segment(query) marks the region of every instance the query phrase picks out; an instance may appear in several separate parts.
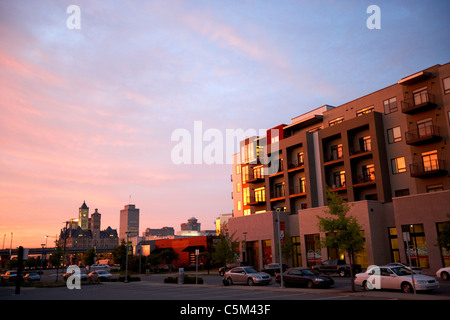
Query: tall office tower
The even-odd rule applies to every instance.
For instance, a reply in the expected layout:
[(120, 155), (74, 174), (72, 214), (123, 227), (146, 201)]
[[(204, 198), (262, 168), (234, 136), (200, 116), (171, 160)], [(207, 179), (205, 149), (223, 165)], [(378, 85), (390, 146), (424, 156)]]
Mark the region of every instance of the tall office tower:
[(82, 205), (79, 209), (79, 219), (78, 223), (82, 230), (84, 231), (88, 230), (89, 212), (89, 208), (84, 201)]
[(125, 208), (120, 211), (119, 241), (128, 239), (126, 233), (128, 231), (130, 232), (129, 237), (135, 237), (139, 235), (139, 209), (135, 207), (135, 205), (130, 204), (123, 207)]

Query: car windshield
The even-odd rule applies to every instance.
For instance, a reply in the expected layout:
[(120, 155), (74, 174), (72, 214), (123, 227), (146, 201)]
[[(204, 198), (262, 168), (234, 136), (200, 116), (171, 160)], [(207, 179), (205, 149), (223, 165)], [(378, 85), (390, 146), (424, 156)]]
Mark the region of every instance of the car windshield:
[(408, 275), (412, 274), (411, 273), (411, 271), (403, 267), (397, 267), (395, 268), (391, 268), (392, 271), (399, 276)]
[(243, 269), (246, 271), (244, 272), (249, 273), (257, 273), (257, 272), (254, 268), (248, 267)]
[(305, 269), (302, 270), (303, 275), (314, 275), (314, 273), (309, 270)]

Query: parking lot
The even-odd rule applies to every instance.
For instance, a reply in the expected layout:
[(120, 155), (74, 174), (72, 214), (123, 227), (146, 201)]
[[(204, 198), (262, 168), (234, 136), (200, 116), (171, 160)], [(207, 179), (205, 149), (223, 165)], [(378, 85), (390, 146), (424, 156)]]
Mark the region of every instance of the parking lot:
[[(350, 278), (333, 277), (336, 283), (331, 289), (281, 288), (279, 284), (273, 281), (268, 285), (251, 287), (244, 285), (223, 286), (222, 277), (213, 273), (199, 275), (203, 280), (204, 284), (186, 284), (182, 285), (164, 283), (164, 278), (177, 275), (160, 274), (144, 275), (140, 276), (141, 281), (133, 281), (128, 283), (118, 282), (106, 282), (96, 285), (82, 285), (80, 290), (70, 290), (66, 287), (52, 288), (45, 288), (23, 287), (18, 295), (14, 294), (14, 287), (0, 287), (0, 300), (116, 300), (242, 300), (412, 300), (450, 300), (450, 281), (440, 281), (440, 288), (434, 292), (414, 294), (406, 294), (396, 291), (363, 291), (360, 287), (356, 287), (356, 292), (352, 292)], [(48, 272), (42, 276), (42, 281), (55, 281), (56, 273)], [(196, 275), (192, 272), (191, 277)]]

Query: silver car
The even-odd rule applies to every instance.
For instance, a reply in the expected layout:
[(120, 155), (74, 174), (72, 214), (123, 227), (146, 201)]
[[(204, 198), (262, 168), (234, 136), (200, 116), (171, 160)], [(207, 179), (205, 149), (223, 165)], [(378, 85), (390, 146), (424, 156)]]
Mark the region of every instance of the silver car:
[(247, 284), (251, 286), (255, 284), (269, 284), (271, 281), (271, 277), (268, 273), (260, 272), (256, 271), (253, 267), (249, 266), (245, 266), (241, 267), (236, 267), (232, 269), (225, 273), (224, 279), (229, 285), (234, 284)]

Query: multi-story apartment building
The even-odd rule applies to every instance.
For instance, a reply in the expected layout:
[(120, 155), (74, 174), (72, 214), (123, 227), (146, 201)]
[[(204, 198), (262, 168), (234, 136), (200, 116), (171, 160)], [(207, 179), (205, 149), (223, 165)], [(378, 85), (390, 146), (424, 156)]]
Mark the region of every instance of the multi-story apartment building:
[[(434, 66), (404, 78), (390, 86), (336, 107), (325, 105), (292, 119), (290, 124), (281, 124), (267, 131), (267, 135), (246, 139), (240, 143), (240, 153), (233, 155), (232, 173), (234, 212), (228, 223), (228, 229), (244, 242), (246, 261), (260, 268), (267, 263), (278, 261), (274, 242), (278, 235), (277, 217), (280, 213), (282, 235), (292, 237), (295, 251), (287, 264), (309, 266), (325, 259), (342, 257), (336, 248), (321, 248), (320, 239), (326, 235), (319, 232), (317, 215), (323, 215), (326, 208), (326, 187), (339, 194), (351, 204), (351, 213), (359, 220), (366, 242), (366, 250), (358, 255), (357, 262), (366, 267), (371, 264), (382, 264), (394, 261), (407, 262), (407, 251), (414, 264), (432, 272), (443, 265), (450, 266), (450, 254), (436, 246), (437, 236), (449, 213), (450, 181), (449, 177), (450, 153), (448, 145), (450, 132), (450, 63)], [(409, 232), (409, 240), (405, 245), (403, 236), (405, 232)]]

